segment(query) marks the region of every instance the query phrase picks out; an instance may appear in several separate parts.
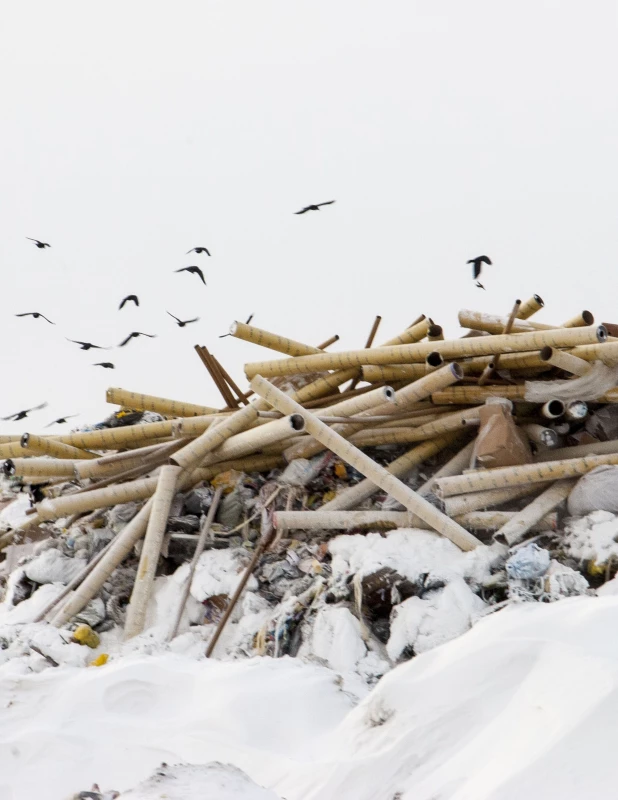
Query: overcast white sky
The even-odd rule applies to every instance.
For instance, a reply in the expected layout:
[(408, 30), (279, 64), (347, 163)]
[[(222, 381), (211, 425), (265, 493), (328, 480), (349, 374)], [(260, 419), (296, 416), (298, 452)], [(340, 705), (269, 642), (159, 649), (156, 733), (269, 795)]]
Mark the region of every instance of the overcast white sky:
[[(507, 314), (515, 298), (540, 293), (548, 304), (538, 319), (561, 322), (586, 306), (601, 321), (616, 321), (617, 232), (618, 50), (616, 2), (529, 0), (520, 3), (390, 0), (202, 0), (179, 2), (25, 2), (5, 4), (0, 32), (1, 110), (0, 262), (3, 276), (0, 417), (48, 399), (50, 406), (26, 423), (2, 423), (3, 432), (35, 431), (58, 415), (83, 412), (77, 423), (97, 420), (105, 413), (104, 390), (110, 385), (192, 401), (219, 404), (218, 396), (192, 345), (207, 344), (240, 382), (243, 362), (269, 357), (266, 350), (218, 335), (253, 311), (255, 324), (314, 345), (337, 332), (345, 349), (362, 347), (375, 313), (384, 317), (378, 340), (391, 336), (423, 312), (457, 334), (456, 313), (461, 306)], [(64, 336), (115, 346), (133, 329), (158, 334), (158, 339), (139, 339), (120, 350), (82, 352)], [(466, 260), (484, 252), (495, 262), (482, 277), (488, 291), (475, 289)], [(207, 288), (193, 275), (172, 272), (193, 263), (204, 267)], [(305, 204), (337, 199), (320, 213), (292, 214)], [(199, 324), (178, 329), (165, 311), (184, 317), (201, 316)], [(12, 316), (23, 311), (43, 311), (58, 325)], [(134, 291), (142, 307), (116, 310), (121, 297)], [(196, 244), (208, 246), (213, 257), (184, 255)], [(26, 235), (52, 243), (50, 250), (37, 250)], [(90, 365), (108, 359), (118, 365), (114, 373)]]

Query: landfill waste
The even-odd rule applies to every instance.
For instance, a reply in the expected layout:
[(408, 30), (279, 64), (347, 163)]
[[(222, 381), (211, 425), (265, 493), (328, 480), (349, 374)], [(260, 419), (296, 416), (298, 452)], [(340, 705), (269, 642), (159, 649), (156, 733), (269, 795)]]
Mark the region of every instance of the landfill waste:
[[(516, 304), (509, 319), (462, 309), (458, 321), (472, 335), (439, 339), (434, 321), (424, 316), (380, 346), (337, 352), (315, 347), (236, 321), (230, 336), (285, 354), (283, 358), (244, 365), (252, 389), (242, 392), (206, 347), (195, 347), (226, 403), (221, 410), (110, 387), (106, 399), (120, 408), (101, 422), (60, 435), (1, 437), (0, 528), (0, 668), (38, 671), (62, 664), (105, 667), (123, 652), (191, 651), (218, 658), (291, 656), (323, 663), (370, 686), (396, 664), (461, 635), (487, 614), (518, 602), (552, 602), (567, 596), (592, 594), (615, 577), (618, 561), (615, 474), (618, 469), (618, 388), (606, 384), (618, 359), (618, 346), (586, 311), (562, 325), (540, 324), (530, 318), (544, 305), (538, 296)], [(590, 394), (597, 373), (602, 376), (602, 391)]]

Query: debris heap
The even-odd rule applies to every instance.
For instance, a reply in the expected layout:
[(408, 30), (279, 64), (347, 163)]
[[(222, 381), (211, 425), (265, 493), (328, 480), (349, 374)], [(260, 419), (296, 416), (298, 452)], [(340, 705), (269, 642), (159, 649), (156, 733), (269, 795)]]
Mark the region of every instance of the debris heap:
[[(102, 634), (122, 627), (125, 642), (149, 629), (162, 580), (174, 589), (174, 602), (166, 604), (158, 636), (169, 642), (198, 627), (210, 656), (229, 622), (236, 632), (234, 653), (296, 654), (317, 657), (375, 680), (391, 664), (429, 648), (467, 629), (475, 617), (519, 600), (552, 600), (597, 589), (616, 574), (618, 491), (618, 327), (597, 324), (588, 310), (558, 326), (532, 320), (544, 304), (537, 294), (502, 317), (466, 310), (458, 314), (465, 335), (449, 340), (433, 320), (422, 315), (398, 336), (374, 346), (381, 319), (377, 317), (362, 350), (329, 352), (337, 336), (315, 347), (236, 321), (229, 334), (286, 356), (244, 365), (251, 388), (243, 392), (206, 347), (195, 348), (226, 404), (221, 409), (109, 388), (106, 401), (121, 408), (103, 423), (64, 435), (0, 436), (5, 500), (25, 491), (33, 504), (16, 520), (20, 499), (0, 514), (5, 614), (13, 614), (28, 600), (33, 610), (10, 618), (28, 624), (45, 622), (97, 650)], [(57, 663), (53, 654), (30, 642), (47, 664)], [(0, 630), (8, 651), (16, 642)]]

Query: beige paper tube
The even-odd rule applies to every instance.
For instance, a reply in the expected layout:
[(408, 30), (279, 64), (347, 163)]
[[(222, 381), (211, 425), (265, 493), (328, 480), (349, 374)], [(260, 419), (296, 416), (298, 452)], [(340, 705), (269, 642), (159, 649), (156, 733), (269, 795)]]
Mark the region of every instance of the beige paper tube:
[[(370, 410), (382, 406), (387, 408), (390, 412), (395, 402), (396, 394), (394, 389), (389, 386), (383, 386), (375, 389), (364, 394), (349, 398), (333, 405), (329, 406), (325, 410), (328, 415), (350, 417)], [(315, 413), (321, 413), (316, 410)]]
[[(538, 368), (550, 369), (550, 365), (542, 360), (538, 351), (534, 352), (511, 353), (500, 356), (500, 369), (513, 371), (518, 370), (528, 370)], [(482, 373), (484, 369), (493, 362), (495, 356), (483, 356), (467, 359), (460, 362), (460, 363), (466, 375), (472, 375)]]
[[(330, 415), (334, 412), (348, 416), (362, 412), (367, 414), (372, 413), (372, 409), (377, 407), (390, 409), (395, 400), (395, 391), (390, 387), (380, 387), (369, 392), (343, 401), (326, 409)], [(298, 458), (309, 458), (323, 450), (324, 446), (311, 437), (306, 437), (301, 442), (293, 444), (283, 452), (288, 462)], [(352, 417), (349, 423), (336, 423), (332, 429), (344, 436), (357, 430), (364, 423), (352, 424)]]
[(407, 364), (409, 365), (387, 366), (362, 366), (362, 373), (363, 380), (372, 383), (383, 381), (394, 381), (415, 380), (426, 375), (430, 370), (426, 364)]
[(434, 393), (431, 398), (433, 403), (437, 405), (448, 404), (455, 404), (460, 405), (484, 403), (489, 397), (500, 397), (514, 401), (523, 401), (525, 397), (525, 385), (490, 385), (484, 386), (461, 386), (451, 387)]
[(50, 438), (38, 436), (36, 434), (24, 433), (21, 440), (22, 447), (35, 453), (48, 455), (52, 457), (63, 459), (74, 459), (87, 460), (96, 459), (96, 455), (84, 450), (60, 442)]
[(283, 413), (296, 413), (303, 417), (307, 431), (345, 461), (366, 476), (432, 527), (464, 550), (472, 549), (480, 544), (479, 540), (463, 528), (444, 515), (390, 473), (321, 422), (316, 417), (260, 376), (256, 376), (251, 383), (251, 388), (275, 408)]
[(588, 326), (594, 324), (594, 316), (589, 310), (584, 310), (574, 317), (571, 318), (562, 324), (562, 327), (568, 328), (573, 327), (579, 327)]
[(414, 324), (401, 334), (390, 339), (381, 346), (384, 347), (397, 345), (414, 343), (419, 341), (427, 335), (429, 328), (432, 323), (427, 319), (425, 318)]
[[(225, 419), (229, 419), (236, 412), (236, 411), (224, 412), (214, 415), (204, 415), (191, 418), (184, 418), (176, 420), (173, 429), (173, 435), (176, 437), (188, 437), (199, 436), (209, 429), (214, 423), (218, 424)], [(255, 423), (260, 424), (259, 420)]]
[(202, 462), (206, 455), (220, 446), (233, 435), (238, 434), (250, 427), (258, 418), (258, 410), (254, 405), (250, 404), (212, 426), (199, 437), (174, 454), (170, 459), (171, 463), (188, 470)]
[(279, 455), (256, 455), (239, 459), (219, 462), (211, 466), (198, 468), (195, 472), (196, 482), (203, 481), (209, 481), (218, 474), (232, 470), (240, 472), (267, 472), (285, 466), (285, 461), (283, 457)]
[[(450, 445), (458, 434), (449, 434), (421, 444), (416, 446), (389, 464), (386, 468), (389, 473), (399, 478), (403, 478), (415, 468)], [(353, 509), (380, 489), (372, 480), (366, 478), (360, 482), (337, 493), (335, 498), (322, 506), (320, 510), (342, 510)]]
[(17, 441), (9, 443), (0, 444), (0, 458), (18, 458), (32, 456), (32, 450), (26, 448), (21, 445), (21, 436)]
[(51, 624), (57, 627), (61, 627), (67, 623), (87, 605), (98, 592), (114, 571), (122, 562), (145, 533), (152, 504), (151, 498), (137, 514), (122, 530), (112, 542), (110, 549), (106, 555), (79, 586), (53, 618)]
[[(410, 512), (375, 510), (345, 511), (323, 511), (319, 509), (314, 511), (277, 511), (273, 516), (274, 527), (281, 532), (296, 530), (351, 530), (361, 528), (377, 529), (408, 528), (428, 528), (427, 524)], [(516, 516), (516, 512), (502, 511), (491, 511), (489, 512), (473, 512), (459, 516), (456, 521), (469, 529), (481, 531), (495, 531), (508, 523)], [(531, 526), (533, 531), (554, 530), (557, 524), (557, 514), (547, 514)]]
[[(444, 498), (443, 502), (445, 513), (452, 517), (456, 517), (471, 512), (502, 505), (527, 496), (539, 493), (546, 484), (532, 484), (501, 489), (494, 489), (464, 494), (452, 497)], [(432, 480), (439, 480), (438, 477)]]
[(539, 295), (535, 294), (530, 298), (522, 303), (518, 312), (517, 317), (520, 319), (527, 319), (538, 311), (542, 309), (545, 303)]
[(589, 456), (559, 461), (549, 461), (517, 466), (497, 468), (489, 470), (481, 470), (463, 475), (440, 479), (436, 484), (436, 493), (443, 497), (494, 488), (498, 488), (571, 478), (583, 475), (598, 466), (609, 464), (618, 464), (618, 454), (607, 454), (599, 456)]
[(174, 420), (148, 423), (83, 432), (78, 432), (56, 437), (58, 441), (77, 447), (89, 449), (119, 449), (134, 443), (152, 443), (152, 440), (171, 436), (173, 432)]
[(463, 371), (459, 363), (453, 363), (444, 366), (431, 373), (396, 391), (394, 397), (394, 403), (375, 406), (372, 414), (394, 414), (407, 409), (413, 404), (427, 399), (434, 393), (450, 386), (463, 378)]
[(593, 344), (578, 346), (568, 351), (573, 355), (588, 361), (602, 360), (606, 365), (613, 365), (618, 363), (618, 342), (614, 341), (607, 341), (604, 348), (598, 344)]
[(576, 482), (572, 480), (556, 481), (523, 509), (515, 514), (513, 518), (507, 521), (494, 535), (494, 539), (511, 547), (524, 539), (525, 535), (547, 514), (555, 509), (566, 500)]
[(479, 424), (480, 408), (467, 409), (451, 414), (444, 415), (435, 421), (419, 427), (385, 429), (381, 428), (358, 432), (350, 437), (350, 442), (358, 447), (376, 446), (383, 444), (402, 444), (423, 441), (445, 433), (459, 431), (466, 426)]
[(587, 444), (561, 448), (536, 454), (535, 461), (540, 462), (561, 460), (591, 455), (603, 455), (607, 454), (618, 453), (618, 440), (610, 440), (602, 442), (595, 442)]
[(569, 353), (550, 347), (544, 347), (539, 353), (541, 360), (545, 361), (553, 366), (575, 375), (582, 376), (591, 370), (591, 364), (580, 358)]
[[(461, 309), (458, 314), (458, 320), (461, 327), (470, 329), (483, 331), (493, 334), (502, 334), (509, 318), (501, 315), (494, 315), (483, 312), (466, 309)], [(551, 330), (560, 327), (559, 325), (551, 325), (528, 320), (517, 316), (512, 327), (512, 333), (517, 333), (528, 332), (536, 330)]]
[(195, 404), (129, 391), (119, 388), (109, 387), (106, 393), (106, 401), (111, 404), (116, 404), (129, 409), (139, 411), (152, 411), (166, 416), (177, 417), (188, 417), (215, 413), (216, 409), (207, 406)]
[(125, 641), (143, 632), (147, 607), (151, 594), (171, 506), (176, 492), (177, 482), (182, 471), (179, 466), (166, 465), (161, 468), (158, 478), (140, 558), (136, 577), (128, 608), (124, 630)]
[(19, 442), (21, 437), (18, 435), (0, 435), (0, 444), (6, 444), (15, 442)]
[(559, 441), (559, 436), (555, 430), (535, 423), (520, 425), (520, 429), (525, 432), (530, 442), (538, 446), (545, 448), (556, 448)]
[(266, 362), (250, 363), (245, 365), (245, 373), (250, 378), (258, 374), (267, 377), (296, 374), (331, 369), (337, 369), (368, 364), (386, 365), (422, 361), (432, 352), (439, 352), (443, 358), (447, 358), (538, 350), (547, 345), (558, 347), (569, 347), (607, 341), (607, 330), (602, 326), (580, 328), (561, 328), (517, 334), (507, 334), (375, 348), (335, 353), (325, 353)]
[(566, 410), (565, 402), (557, 399), (547, 400), (541, 408), (541, 415), (545, 418), (551, 420), (557, 419), (563, 416)]
[(131, 469), (135, 468), (149, 462), (151, 458), (156, 458), (164, 454), (170, 455), (183, 446), (182, 440), (178, 439), (171, 442), (149, 446), (102, 457), (95, 460), (76, 462), (75, 475), (81, 481), (91, 478), (102, 478)]
[(59, 497), (53, 500), (46, 499), (37, 504), (37, 512), (42, 520), (49, 520), (132, 501), (142, 500), (151, 496), (155, 491), (158, 479), (156, 476), (120, 484), (78, 494), (71, 494)]
[(442, 326), (433, 324), (428, 328), (427, 337), (428, 341), (440, 341), (445, 339)]
[(236, 459), (252, 454), (269, 446), (281, 442), (297, 433), (303, 433), (305, 425), (302, 415), (293, 414), (278, 420), (275, 420), (258, 428), (254, 428), (231, 437), (215, 450), (207, 455), (201, 462), (200, 466), (208, 466), (224, 460)]
[(30, 458), (14, 458), (4, 462), (3, 467), (4, 474), (19, 476), (29, 476), (33, 475), (51, 477), (62, 477), (73, 478), (75, 474), (75, 467), (77, 462), (64, 459), (54, 459), (42, 457), (32, 457)]
[(241, 339), (290, 356), (298, 356), (322, 352), (319, 348), (304, 344), (282, 336), (237, 321), (232, 324), (229, 332), (233, 337)]
[(296, 392), (295, 396), (298, 402), (304, 403), (319, 399), (328, 395), (335, 389), (355, 377), (359, 373), (356, 368), (338, 370), (332, 373), (322, 376)]

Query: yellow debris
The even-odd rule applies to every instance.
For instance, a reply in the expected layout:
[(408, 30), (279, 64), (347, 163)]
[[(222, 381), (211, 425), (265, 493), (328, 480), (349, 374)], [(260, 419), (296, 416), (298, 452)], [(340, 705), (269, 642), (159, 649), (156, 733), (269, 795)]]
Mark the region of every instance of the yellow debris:
[(334, 469), (335, 475), (339, 478), (343, 480), (347, 480), (348, 474), (345, 465), (341, 462), (336, 462)]
[(90, 662), (89, 666), (94, 666), (96, 667), (104, 665), (107, 663), (109, 657), (107, 653), (101, 653), (97, 658)]
[(97, 648), (100, 643), (100, 637), (88, 624), (80, 624), (73, 633), (74, 640), (80, 644), (85, 645), (93, 649)]

